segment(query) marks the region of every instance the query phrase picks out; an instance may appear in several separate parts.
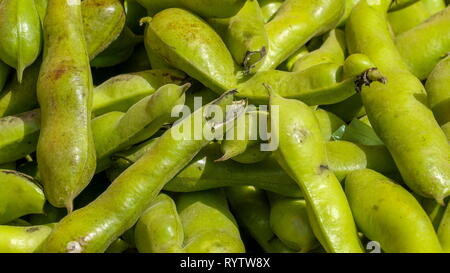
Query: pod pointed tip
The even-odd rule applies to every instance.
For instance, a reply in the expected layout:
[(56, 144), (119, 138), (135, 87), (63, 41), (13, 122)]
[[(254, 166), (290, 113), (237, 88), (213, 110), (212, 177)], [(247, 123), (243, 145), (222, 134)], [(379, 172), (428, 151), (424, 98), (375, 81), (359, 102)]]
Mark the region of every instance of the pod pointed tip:
[(152, 17), (144, 17), (140, 19), (139, 24), (141, 26), (143, 26), (145, 24), (150, 24), (152, 20)]

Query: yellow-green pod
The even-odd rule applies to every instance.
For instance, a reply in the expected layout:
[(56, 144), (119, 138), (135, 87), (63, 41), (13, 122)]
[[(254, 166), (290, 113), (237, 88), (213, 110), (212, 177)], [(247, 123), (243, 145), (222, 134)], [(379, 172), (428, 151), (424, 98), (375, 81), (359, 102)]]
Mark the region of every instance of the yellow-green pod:
[(45, 201), (44, 193), (40, 187), (36, 183), (33, 178), (18, 172), (10, 170), (0, 170), (0, 224), (4, 224), (22, 216), (35, 213), (42, 213)]
[(402, 9), (414, 4), (415, 3), (421, 0), (393, 0), (395, 1), (391, 1), (391, 2), (389, 5), (389, 11), (394, 11)]
[(268, 253), (285, 253), (294, 252), (294, 250), (290, 249), (280, 241), (273, 232), (270, 225), (270, 207), (269, 202), (264, 191), (252, 186), (236, 186), (232, 187), (228, 187), (225, 189), (228, 201), (237, 220), (240, 227), (247, 231), (251, 237), (255, 239), (264, 251)]
[(229, 210), (225, 194), (221, 189), (181, 194), (176, 198), (177, 207), (184, 232), (184, 247), (186, 252), (191, 253), (241, 253), (245, 252), (245, 247), (241, 239), (238, 227), (234, 218)]
[(441, 60), (444, 55), (450, 51), (450, 31), (448, 31), (448, 27), (450, 24), (450, 7), (447, 8), (434, 15), (421, 24), (399, 35), (395, 39), (395, 43), (404, 61), (408, 66), (411, 72), (417, 77), (422, 80), (426, 79), (437, 63)]
[(66, 207), (68, 211), (72, 211), (74, 198), (87, 186), (95, 172), (96, 161), (93, 137), (90, 123), (91, 119), (93, 85), (83, 31), (80, 0), (49, 0), (44, 25), (45, 43), (43, 60), (37, 85), (38, 100), (41, 107), (41, 130), (37, 150), (37, 157), (39, 169), (47, 199), (53, 205), (57, 207)]
[(449, 122), (445, 124), (441, 127), (447, 137), (447, 139), (450, 143), (450, 122)]
[(119, 0), (84, 0), (81, 5), (82, 5), (83, 26), (85, 35), (87, 49), (90, 60), (94, 59), (97, 55), (106, 49), (120, 34), (125, 24), (125, 17), (126, 19), (124, 8)]
[(428, 96), (428, 101), (436, 119), (440, 125), (450, 122), (450, 60), (450, 56), (448, 56), (438, 63), (431, 73), (428, 78), (425, 86)]
[(322, 0), (314, 1), (292, 0), (286, 0), (282, 5), (272, 20), (266, 24), (266, 29), (269, 39), (269, 43), (270, 47), (264, 62), (260, 68), (261, 71), (274, 69), (300, 48), (308, 41), (315, 36), (320, 35), (334, 28), (337, 24), (344, 12), (345, 6), (344, 0)]
[(235, 61), (244, 68), (246, 74), (256, 71), (258, 67), (263, 61), (269, 48), (268, 37), (264, 25), (264, 17), (257, 0), (247, 0), (246, 3), (236, 15), (228, 19), (209, 19), (208, 22), (221, 36), (233, 56)]
[(148, 22), (145, 33), (144, 41), (147, 49), (148, 47), (164, 59), (168, 64), (183, 71), (193, 78), (199, 80), (203, 85), (220, 94), (235, 87), (236, 82), (235, 71), (235, 64), (231, 55), (221, 38), (206, 22), (199, 17), (185, 10), (176, 8), (172, 8), (163, 11), (155, 15), (151, 20), (147, 18), (144, 22)]
[(142, 36), (135, 35), (128, 27), (125, 27), (122, 32), (105, 50), (98, 54), (95, 58), (91, 60), (91, 66), (98, 68), (115, 66), (123, 62), (129, 58), (132, 54), (136, 45), (142, 42), (143, 40)]
[(340, 20), (338, 24), (339, 27), (345, 26), (346, 23), (354, 7), (359, 1), (360, 0), (345, 0), (345, 10), (343, 15)]
[(323, 63), (332, 63), (341, 65), (344, 63), (346, 54), (346, 49), (344, 31), (337, 29), (333, 29), (335, 30), (330, 31), (322, 46), (318, 49), (307, 54), (296, 61), (292, 68), (293, 72), (303, 71), (313, 66)]
[(424, 5), (424, 6), (428, 11), (430, 15), (433, 15), (446, 8), (446, 5), (445, 0), (421, 0), (421, 1)]
[(145, 97), (154, 93), (159, 88), (169, 83), (180, 84), (184, 83), (186, 80), (186, 76), (182, 71), (163, 69), (157, 70), (148, 70), (134, 73), (118, 75), (102, 83), (94, 89), (93, 104), (93, 114), (97, 116), (113, 111), (118, 111), (125, 112), (134, 104)]
[(332, 134), (342, 126), (345, 125), (345, 122), (333, 113), (326, 111), (322, 109), (319, 108), (314, 112), (319, 124), (322, 134), (324, 141), (329, 141), (331, 138)]
[(429, 11), (426, 8), (423, 1), (419, 1), (403, 9), (388, 13), (388, 17), (389, 23), (395, 35), (402, 33), (418, 25), (426, 20), (430, 15)]
[(146, 8), (149, 15), (152, 16), (158, 12), (170, 8), (183, 8), (191, 11), (203, 17), (208, 18), (227, 18), (232, 16), (236, 14), (242, 7), (245, 4), (246, 0), (138, 0), (136, 1)]
[(273, 17), (279, 9), (284, 1), (285, 0), (258, 0), (260, 6), (263, 14), (264, 20), (265, 23), (269, 22)]
[(312, 109), (305, 104), (297, 100), (285, 99), (278, 95), (268, 87), (270, 94), (270, 103), (272, 119), (278, 120), (278, 122), (272, 123), (271, 127), (279, 144), (275, 154), (282, 167), (299, 184), (309, 208), (308, 213), (314, 233), (327, 252), (337, 253), (346, 252), (363, 252), (362, 247), (358, 237), (351, 211), (343, 190), (335, 174), (330, 170), (326, 146), (321, 133), (319, 125)]
[(298, 252), (306, 253), (320, 245), (316, 238), (309, 223), (305, 200), (290, 198), (274, 194), (269, 194), (269, 198), (271, 206), (270, 219), (270, 224), (273, 231), (282, 242), (288, 247)]
[(140, 218), (135, 227), (135, 231), (134, 235), (137, 249), (141, 253), (184, 253), (183, 247), (184, 237), (183, 227), (174, 201), (167, 194), (160, 194), (153, 202)]
[(4, 226), (0, 226), (0, 253), (32, 253), (42, 244), (52, 231), (52, 225), (32, 226), (6, 226), (2, 225)]
[(2, 36), (0, 40), (0, 59), (10, 66), (16, 68), (18, 81), (21, 82), (24, 69), (35, 61), (40, 53), (42, 45), (42, 38), (41, 25), (38, 11), (34, 1), (20, 0), (4, 0), (0, 2), (0, 32)]
[(442, 252), (436, 233), (428, 216), (414, 197), (406, 189), (380, 174), (368, 169), (353, 172), (346, 178), (345, 187), (346, 194), (358, 227), (369, 239), (378, 242), (383, 250), (390, 253)]

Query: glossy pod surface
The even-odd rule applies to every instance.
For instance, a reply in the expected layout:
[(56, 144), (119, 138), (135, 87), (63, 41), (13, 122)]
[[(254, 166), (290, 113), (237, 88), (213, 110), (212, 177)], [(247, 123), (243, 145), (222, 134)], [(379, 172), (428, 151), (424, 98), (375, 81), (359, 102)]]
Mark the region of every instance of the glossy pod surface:
[(205, 21), (196, 15), (185, 10), (176, 8), (172, 8), (163, 11), (155, 15), (148, 24), (146, 28), (144, 40), (147, 48), (153, 51), (161, 57), (170, 65), (185, 72), (192, 77), (198, 80), (207, 87), (220, 94), (233, 88), (236, 83), (236, 79), (234, 75), (235, 68), (235, 64), (231, 55), (221, 38)]
[[(197, 140), (177, 140), (172, 136), (173, 132), (184, 132), (175, 130), (192, 130), (187, 124), (196, 118), (200, 118), (204, 126), (215, 124), (214, 130), (221, 128), (228, 122), (218, 118), (213, 118), (203, 112), (210, 107), (205, 106), (192, 114), (189, 118), (180, 123), (164, 134), (146, 154), (123, 173), (94, 201), (85, 207), (75, 211), (64, 218), (57, 224), (53, 232), (40, 249), (43, 252), (103, 252), (116, 239), (135, 224), (139, 217), (148, 207), (166, 183), (176, 175), (209, 141), (204, 138)], [(233, 102), (233, 93), (227, 93), (213, 103), (222, 109)], [(150, 164), (154, 168), (147, 168)]]
[(370, 239), (378, 242), (383, 250), (390, 253), (394, 253), (441, 252), (442, 250), (430, 219), (414, 197), (409, 192), (399, 185), (385, 177), (373, 171), (367, 169), (354, 172), (347, 177), (345, 184), (345, 190), (357, 224), (363, 233)]
[(50, 203), (57, 207), (65, 207), (71, 212), (73, 199), (87, 186), (94, 173), (96, 164), (95, 149), (90, 123), (92, 106), (92, 92), (93, 87), (83, 30), (81, 12), (81, 2), (69, 0), (62, 1), (49, 0), (44, 24), (45, 42), (43, 62), (41, 68), (37, 88), (38, 99), (41, 107), (41, 130), (37, 150), (37, 156), (40, 173), (46, 195)]
[[(362, 0), (354, 9), (346, 27), (346, 37), (350, 53), (362, 53), (368, 56), (388, 79), (386, 84), (375, 83), (369, 87), (363, 87), (361, 95), (369, 119), (375, 131), (385, 144), (392, 156), (406, 184), (415, 192), (426, 197), (431, 197), (442, 203), (444, 198), (450, 194), (450, 147), (445, 136), (427, 105), (425, 89), (419, 80), (413, 75), (409, 71), (394, 43), (389, 32), (386, 19), (386, 13), (391, 1), (386, 0), (377, 2)], [(369, 30), (369, 26), (377, 28)]]

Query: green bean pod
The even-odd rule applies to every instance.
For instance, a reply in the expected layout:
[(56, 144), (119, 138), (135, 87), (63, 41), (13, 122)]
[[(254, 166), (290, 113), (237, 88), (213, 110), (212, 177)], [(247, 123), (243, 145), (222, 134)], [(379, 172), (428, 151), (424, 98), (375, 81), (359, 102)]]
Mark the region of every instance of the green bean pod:
[(344, 0), (322, 0), (314, 1), (292, 0), (286, 0), (282, 5), (272, 20), (266, 24), (266, 29), (269, 39), (270, 46), (264, 62), (260, 68), (261, 71), (274, 69), (305, 44), (309, 40), (314, 37), (324, 33), (334, 28), (337, 24), (344, 12), (345, 6)]
[[(254, 186), (283, 195), (295, 197), (301, 197), (302, 195), (298, 187), (290, 177), (284, 172), (273, 158), (268, 158), (261, 162), (255, 164), (247, 165), (240, 164), (231, 160), (220, 162), (214, 161), (221, 156), (220, 144), (211, 144), (206, 147), (179, 173), (170, 182), (165, 185), (164, 190), (174, 192), (190, 192), (199, 191), (231, 186), (243, 186), (250, 185)], [(113, 166), (109, 171), (110, 179), (113, 179), (135, 162), (147, 151), (152, 147), (154, 140), (148, 142), (134, 148), (129, 151), (116, 154)]]
[[(192, 133), (191, 123), (195, 120), (200, 120), (205, 132), (213, 133), (218, 138), (224, 129), (235, 117), (234, 113), (227, 114), (227, 118), (232, 116), (231, 121), (217, 115), (212, 116), (211, 110), (219, 108), (224, 111), (226, 106), (232, 104), (234, 92), (228, 92), (212, 103), (196, 111), (188, 118), (179, 123), (166, 132), (152, 147), (149, 151), (115, 180), (97, 199), (81, 209), (75, 211), (64, 218), (58, 223), (52, 233), (40, 249), (41, 252), (103, 252), (116, 239), (135, 224), (144, 210), (148, 208), (165, 184), (173, 178), (184, 166), (188, 164), (199, 151), (211, 141), (202, 135), (199, 140), (182, 138), (183, 134)], [(240, 112), (246, 111), (241, 101), (233, 110)], [(178, 139), (181, 134), (182, 139)]]
[(44, 193), (40, 187), (35, 182), (32, 178), (24, 174), (15, 171), (7, 170), (0, 170), (0, 224), (4, 224), (22, 216), (35, 213), (42, 213), (45, 201)]
[(398, 35), (420, 24), (426, 20), (430, 15), (429, 11), (427, 10), (423, 1), (419, 1), (403, 9), (396, 11), (388, 13), (388, 17), (389, 23), (395, 35)]
[(35, 111), (26, 112), (18, 115), (5, 117), (0, 119), (0, 164), (16, 161), (35, 151), (38, 142), (40, 126), (40, 110), (33, 110)]
[(448, 25), (450, 25), (450, 6), (434, 15), (421, 24), (397, 36), (395, 40), (395, 44), (399, 51), (403, 59), (408, 66), (411, 72), (417, 77), (422, 80), (426, 79), (437, 63), (441, 60), (444, 55), (450, 51), (450, 33), (448, 30)]
[(337, 116), (332, 113), (319, 108), (314, 111), (314, 113), (318, 121), (322, 134), (324, 141), (330, 141), (332, 134), (342, 126), (346, 123)]
[(144, 29), (140, 24), (140, 19), (147, 16), (147, 12), (145, 8), (139, 4), (136, 0), (124, 0), (123, 3), (126, 15), (126, 24), (134, 33), (139, 34), (143, 34)]
[(94, 143), (90, 124), (92, 104), (92, 81), (83, 31), (81, 12), (81, 2), (77, 0), (50, 0), (48, 4), (47, 13), (44, 24), (45, 42), (44, 55), (37, 86), (37, 94), (41, 109), (41, 130), (37, 150), (37, 156), (40, 173), (48, 201), (56, 207), (65, 207), (71, 212), (73, 199), (86, 187), (94, 174), (96, 162)]
[(112, 42), (118, 38), (124, 27), (126, 18), (123, 6), (122, 5), (119, 0), (84, 0), (81, 5), (83, 20), (83, 25), (88, 53), (91, 61), (100, 53), (106, 49)]
[[(377, 134), (385, 144), (392, 156), (406, 184), (415, 192), (425, 197), (432, 197), (442, 204), (444, 198), (450, 194), (450, 148), (446, 138), (436, 121), (431, 111), (426, 106), (426, 96), (425, 89), (419, 80), (410, 73), (390, 35), (386, 19), (386, 13), (392, 1), (386, 0), (375, 2), (362, 0), (355, 8), (347, 24), (346, 35), (347, 42), (351, 53), (362, 53), (368, 56), (388, 79), (387, 84), (383, 85), (376, 83), (369, 87), (364, 87), (361, 94), (362, 98), (369, 120)], [(370, 26), (371, 30), (366, 29)]]
[(354, 7), (360, 1), (358, 0), (345, 0), (345, 9), (344, 13), (340, 19), (338, 26), (341, 27), (345, 25)]
[(0, 92), (0, 117), (6, 117), (4, 116), (14, 115), (31, 110), (37, 107), (38, 105), (36, 93), (36, 85), (39, 73), (40, 67), (40, 63), (38, 60), (24, 71), (23, 76), (22, 82), (19, 82), (18, 78), (15, 76), (8, 82), (6, 84), (2, 92)]
[(11, 68), (3, 62), (0, 59), (0, 93), (2, 93), (3, 88), (5, 85), (5, 84), (7, 81)]
[(335, 174), (330, 170), (326, 147), (316, 118), (312, 110), (305, 104), (297, 100), (285, 99), (275, 93), (268, 86), (270, 93), (270, 99), (271, 115), (277, 115), (278, 122), (270, 124), (275, 133), (279, 144), (278, 149), (275, 153), (280, 164), (300, 186), (308, 206), (308, 214), (314, 233), (327, 252), (362, 252), (362, 247), (358, 237), (351, 211), (342, 188)]
[(136, 1), (146, 8), (150, 17), (161, 11), (166, 9), (173, 8), (182, 8), (193, 12), (203, 17), (210, 18), (227, 18), (233, 16), (241, 10), (242, 6), (245, 4), (246, 0), (138, 0)]
[(263, 249), (266, 253), (287, 253), (294, 252), (294, 250), (290, 249), (281, 242), (272, 231), (270, 224), (270, 207), (269, 202), (266, 197), (265, 192), (252, 186), (237, 186), (226, 188), (226, 195), (233, 212), (237, 219), (239, 225), (249, 233), (251, 237), (253, 237)]
[(165, 194), (160, 194), (153, 202), (140, 218), (135, 227), (135, 235), (136, 247), (140, 253), (183, 253), (184, 231), (177, 209), (175, 202), (170, 197)]
[(143, 99), (131, 107), (126, 113), (116, 112), (111, 112), (92, 120), (92, 127), (94, 139), (97, 161), (98, 161), (97, 172), (102, 171), (108, 167), (110, 163), (110, 156), (114, 153), (120, 150), (137, 143), (141, 140), (139, 134), (145, 134), (144, 140), (150, 137), (160, 129), (162, 125), (169, 122), (172, 112), (172, 108), (178, 105), (184, 105), (184, 92), (190, 87), (190, 83), (180, 87), (171, 83), (160, 88), (153, 94)]
[(131, 56), (134, 50), (135, 46), (143, 41), (143, 37), (134, 34), (128, 27), (124, 27), (122, 32), (117, 39), (112, 42), (107, 48), (96, 56), (91, 62), (91, 66), (98, 68), (114, 66), (124, 62)]
[(21, 82), (24, 69), (35, 61), (40, 53), (42, 45), (42, 40), (41, 26), (38, 12), (34, 1), (18, 0), (3, 0), (0, 4), (0, 32), (2, 36), (0, 40), (0, 59), (10, 66), (16, 68), (18, 81)]
[(450, 122), (450, 88), (449, 90), (450, 82), (450, 55), (438, 63), (431, 73), (428, 78), (425, 86), (428, 96), (428, 101), (436, 119), (440, 125)]
[[(269, 96), (263, 85), (267, 84), (273, 87), (279, 95), (291, 99), (297, 99), (302, 101), (309, 105), (324, 105), (335, 104), (343, 101), (354, 95), (360, 89), (362, 85), (369, 85), (374, 81), (384, 82), (385, 78), (373, 65), (367, 64), (363, 58), (364, 63), (355, 64), (352, 60), (348, 62), (346, 61), (343, 66), (338, 64), (328, 63), (324, 63), (313, 66), (305, 70), (297, 72), (290, 72), (275, 70), (262, 71), (257, 73), (247, 80), (242, 83), (238, 86), (238, 97), (244, 97), (255, 103), (267, 103)], [(346, 75), (345, 70), (353, 70), (356, 68), (348, 68), (348, 66), (355, 66), (359, 69), (366, 65), (365, 70), (360, 70), (359, 74)]]
[(449, 122), (445, 124), (440, 128), (444, 131), (444, 132), (447, 137), (447, 139), (450, 143), (450, 122)]
[(446, 5), (445, 0), (421, 0), (426, 8), (430, 15), (435, 15), (433, 14), (437, 13), (446, 8)]
[(450, 207), (448, 204), (447, 207), (439, 225), (438, 230), (438, 237), (439, 239), (444, 252), (449, 253), (450, 253)]
[(296, 61), (291, 70), (291, 71), (296, 72), (305, 70), (319, 64), (326, 63), (332, 63), (341, 65), (344, 63), (346, 54), (346, 49), (344, 32), (338, 29), (333, 29), (335, 30), (330, 31), (322, 46), (318, 49), (307, 54)]
[(219, 33), (233, 56), (235, 61), (244, 68), (245, 73), (251, 73), (257, 70), (259, 66), (263, 61), (269, 48), (268, 37), (264, 25), (264, 18), (260, 7), (258, 1), (254, 0), (247, 0), (245, 4), (239, 12), (233, 17), (226, 19), (212, 18), (214, 19), (208, 19), (208, 23)]
[(363, 233), (371, 240), (379, 242), (382, 249), (389, 253), (441, 252), (442, 250), (432, 224), (427, 215), (415, 198), (404, 188), (380, 174), (374, 171), (366, 169), (353, 172), (346, 178), (345, 185), (345, 190), (357, 224)]
[(125, 112), (134, 104), (145, 97), (154, 93), (159, 88), (169, 83), (178, 84), (183, 84), (186, 80), (186, 75), (182, 72), (175, 70), (160, 69), (162, 70), (150, 70), (127, 74), (122, 74), (114, 77), (106, 81), (94, 89), (93, 106), (93, 113), (98, 116), (113, 111), (118, 111)]
[(229, 210), (225, 194), (221, 189), (180, 194), (176, 199), (176, 203), (179, 215), (184, 231), (184, 248), (186, 252), (191, 253), (245, 253), (245, 247), (241, 239), (238, 227), (234, 217)]
[(263, 14), (264, 22), (267, 23), (272, 19), (279, 9), (284, 1), (285, 0), (258, 0), (261, 10)]
[(42, 244), (52, 231), (52, 225), (43, 225), (39, 226), (0, 226), (0, 253), (32, 253)]
[(306, 253), (320, 245), (315, 237), (309, 222), (307, 213), (305, 200), (285, 197), (274, 194), (269, 194), (269, 198), (271, 207), (270, 216), (270, 224), (273, 231), (284, 244), (297, 252)]
[(392, 0), (388, 8), (390, 12), (391, 11), (394, 11), (402, 9), (414, 4), (415, 3), (421, 0)]
[(234, 74), (235, 66), (233, 59), (229, 51), (220, 37), (208, 24), (199, 17), (185, 10), (175, 8), (171, 8), (160, 12), (151, 19), (143, 19), (148, 23), (144, 37), (145, 46), (160, 56), (171, 66), (186, 72), (190, 76), (200, 81), (203, 85), (220, 94), (234, 88), (236, 83), (236, 78)]

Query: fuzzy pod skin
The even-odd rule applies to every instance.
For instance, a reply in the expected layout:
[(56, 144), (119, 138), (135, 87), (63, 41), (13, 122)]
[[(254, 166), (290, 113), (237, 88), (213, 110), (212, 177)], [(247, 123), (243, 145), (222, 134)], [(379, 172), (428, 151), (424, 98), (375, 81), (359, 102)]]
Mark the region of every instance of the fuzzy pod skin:
[(398, 35), (420, 24), (426, 20), (430, 15), (429, 11), (426, 8), (423, 1), (419, 1), (403, 9), (393, 12), (388, 13), (388, 17), (389, 23), (395, 35)]
[(86, 187), (94, 174), (96, 163), (95, 150), (91, 127), (92, 94), (93, 88), (87, 52), (84, 38), (81, 11), (81, 2), (77, 0), (50, 0), (48, 4), (47, 13), (44, 25), (45, 40), (44, 55), (37, 85), (37, 94), (41, 109), (41, 130), (37, 150), (37, 157), (40, 173), (48, 201), (56, 207), (65, 207), (71, 212), (73, 199)]
[(160, 129), (162, 125), (170, 121), (172, 110), (176, 105), (184, 105), (185, 98), (184, 93), (191, 84), (180, 86), (172, 84), (168, 84), (160, 88), (153, 94), (141, 100), (132, 106), (126, 113), (116, 112), (111, 112), (97, 118), (92, 121), (92, 125), (96, 154), (98, 163), (97, 172), (103, 171), (109, 166), (111, 162), (110, 158), (113, 153), (139, 142), (139, 134), (145, 134), (145, 139), (149, 138)]
[(39, 73), (41, 63), (37, 61), (26, 69), (23, 74), (23, 78), (21, 84), (16, 76), (15, 76), (5, 85), (3, 91), (0, 92), (0, 117), (4, 117), (21, 113), (31, 110), (37, 107), (38, 105), (36, 93), (36, 85)]
[(10, 66), (16, 68), (18, 81), (21, 82), (22, 80), (23, 71), (37, 59), (42, 47), (42, 33), (39, 15), (34, 1), (20, 0), (5, 0), (0, 3), (0, 33), (2, 33), (2, 37), (0, 40), (0, 58)]
[(269, 45), (268, 39), (264, 24), (264, 17), (257, 0), (247, 0), (245, 4), (239, 12), (234, 16), (228, 19), (209, 19), (208, 22), (221, 36), (233, 56), (235, 61), (244, 68), (245, 73), (251, 73), (257, 70), (260, 64), (264, 61)]
[(389, 253), (395, 253), (442, 252), (442, 250), (432, 224), (429, 218), (416, 199), (406, 189), (380, 174), (368, 169), (353, 172), (346, 178), (345, 185), (345, 190), (357, 224), (363, 233), (371, 240), (379, 242), (382, 249)]
[(438, 237), (444, 252), (449, 253), (450, 253), (450, 207), (448, 204), (447, 207), (439, 225), (438, 230)]
[(259, 69), (262, 71), (276, 68), (279, 65), (297, 50), (303, 46), (309, 40), (314, 37), (322, 34), (334, 28), (337, 24), (344, 12), (345, 6), (344, 0), (322, 0), (314, 1), (292, 0), (286, 0), (282, 5), (273, 19), (266, 25), (266, 29), (269, 39), (270, 47), (264, 62)]
[(0, 94), (2, 93), (3, 87), (4, 87), (9, 75), (11, 68), (3, 62), (0, 59)]
[(269, 194), (269, 198), (271, 206), (270, 219), (271, 228), (280, 240), (287, 246), (297, 252), (306, 253), (320, 245), (315, 237), (315, 236), (309, 223), (305, 200), (286, 197), (274, 194)]
[[(39, 250), (41, 252), (69, 252), (73, 253), (88, 252), (104, 252), (110, 244), (136, 223), (140, 216), (150, 205), (166, 183), (172, 179), (201, 149), (209, 143), (209, 139), (202, 137), (198, 140), (178, 139), (174, 138), (173, 134), (191, 132), (190, 124), (196, 119), (200, 120), (205, 129), (217, 136), (228, 123), (233, 121), (216, 116), (212, 117), (210, 111), (218, 107), (224, 111), (226, 106), (232, 104), (234, 92), (227, 92), (217, 100), (193, 113), (190, 117), (168, 130), (152, 147), (147, 153), (117, 178), (97, 199), (81, 209), (75, 211), (64, 218), (57, 224), (53, 232)], [(234, 109), (241, 112), (245, 110), (242, 103)]]
[(344, 63), (346, 54), (346, 48), (344, 32), (338, 29), (333, 29), (335, 30), (330, 31), (327, 38), (324, 41), (324, 42), (320, 48), (305, 55), (297, 60), (291, 69), (291, 71), (296, 72), (302, 71), (319, 64), (324, 63), (332, 63), (341, 65)]
[(351, 211), (342, 188), (336, 176), (330, 169), (325, 143), (322, 138), (318, 122), (312, 110), (305, 104), (297, 100), (285, 99), (275, 93), (269, 88), (271, 97), (270, 98), (271, 115), (275, 114), (274, 110), (278, 107), (278, 122), (271, 125), (279, 143), (278, 149), (275, 154), (282, 167), (299, 184), (309, 208), (308, 215), (313, 227), (314, 233), (326, 250), (333, 253), (352, 252), (363, 252)]
[(428, 101), (436, 119), (441, 126), (449, 122), (450, 122), (450, 59), (450, 55), (444, 59), (437, 64), (431, 73), (428, 78), (425, 86), (428, 96)]
[(136, 35), (127, 27), (125, 27), (119, 37), (112, 42), (108, 47), (94, 58), (91, 62), (91, 66), (98, 68), (115, 66), (122, 63), (128, 59), (132, 54), (134, 50), (135, 46), (143, 41), (143, 37)]
[(177, 208), (184, 232), (184, 248), (187, 253), (245, 253), (245, 247), (241, 239), (238, 227), (235, 219), (229, 210), (225, 194), (222, 189), (217, 189), (213, 190), (179, 194), (176, 199)]
[(176, 205), (172, 198), (165, 194), (160, 194), (143, 214), (140, 218), (135, 227), (134, 235), (137, 249), (141, 253), (182, 253), (184, 252), (183, 248), (184, 236), (183, 228), (177, 209)]
[(279, 9), (283, 3), (285, 1), (283, 0), (258, 0), (261, 10), (263, 14), (264, 22), (267, 23), (270, 21)]
[(198, 80), (204, 85), (219, 94), (234, 88), (236, 83), (236, 78), (234, 74), (235, 68), (235, 64), (231, 55), (221, 38), (206, 22), (199, 17), (185, 10), (175, 8), (171, 8), (163, 11), (155, 15), (148, 24), (144, 36), (145, 46), (160, 56), (171, 66), (186, 72), (190, 76)]
[(0, 170), (0, 224), (4, 224), (28, 214), (38, 213), (42, 213), (45, 201), (45, 197), (43, 191), (35, 182), (33, 178), (19, 172), (8, 170)]
[(28, 226), (0, 226), (0, 253), (32, 253), (42, 244), (52, 231), (52, 225)]
[(119, 0), (83, 0), (81, 5), (83, 20), (83, 25), (85, 36), (87, 49), (90, 60), (94, 59), (97, 55), (106, 49), (112, 42), (118, 38), (124, 27), (126, 18), (124, 8)]
[(421, 80), (426, 79), (433, 69), (436, 64), (441, 60), (444, 55), (450, 51), (450, 31), (448, 31), (448, 27), (450, 24), (450, 7), (449, 7), (434, 15), (421, 24), (397, 36), (395, 40), (395, 44), (403, 59), (413, 74)]
[(270, 225), (270, 206), (269, 202), (264, 191), (252, 186), (235, 186), (225, 188), (228, 201), (237, 220), (239, 225), (249, 233), (251, 237), (255, 239), (265, 252), (270, 253), (291, 253), (295, 250), (290, 249), (280, 241), (273, 232)]
[(245, 4), (246, 0), (137, 0), (137, 2), (146, 8), (149, 16), (152, 16), (161, 11), (166, 9), (173, 8), (181, 8), (192, 11), (194, 13), (206, 18), (227, 18), (233, 16), (241, 10), (242, 6)]
[(362, 0), (355, 8), (347, 24), (346, 37), (350, 53), (362, 53), (368, 56), (388, 79), (386, 84), (375, 83), (369, 87), (363, 87), (361, 95), (369, 120), (377, 134), (385, 144), (392, 156), (406, 184), (415, 192), (425, 197), (434, 198), (437, 202), (442, 204), (444, 198), (450, 194), (450, 148), (446, 138), (435, 119), (431, 110), (427, 108), (427, 101), (425, 89), (419, 80), (409, 72), (408, 67), (403, 61), (390, 35), (386, 19), (386, 13), (391, 2), (387, 0), (372, 2)]

